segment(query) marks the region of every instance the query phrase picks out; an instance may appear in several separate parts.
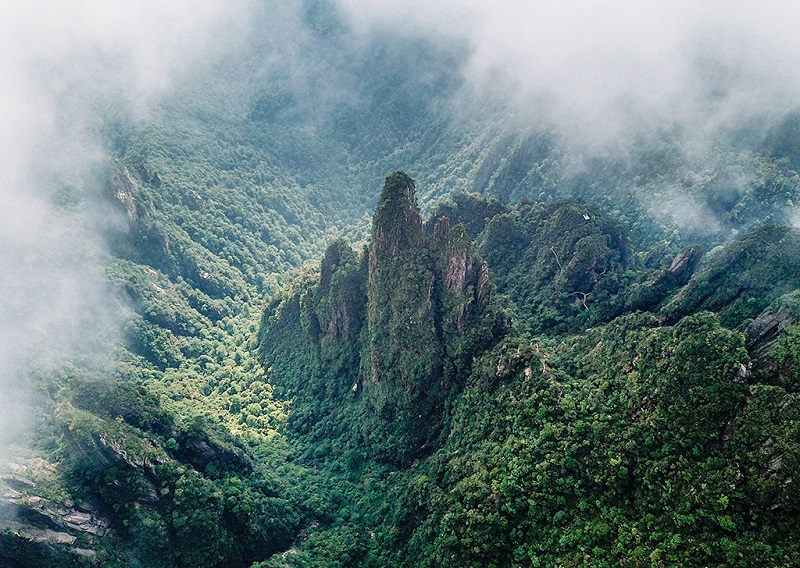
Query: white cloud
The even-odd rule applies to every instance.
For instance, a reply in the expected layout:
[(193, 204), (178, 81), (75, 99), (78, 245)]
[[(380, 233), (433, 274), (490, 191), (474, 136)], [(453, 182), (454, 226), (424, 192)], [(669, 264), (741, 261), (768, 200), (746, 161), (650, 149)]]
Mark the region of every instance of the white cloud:
[(534, 122), (551, 121), (575, 138), (604, 141), (648, 124), (679, 120), (696, 126), (700, 122), (713, 126), (731, 120), (765, 115), (764, 110), (784, 111), (794, 105), (800, 90), (800, 37), (794, 24), (800, 17), (800, 6), (791, 2), (757, 2), (753, 0), (698, 2), (683, 0), (663, 2), (577, 0), (570, 2), (534, 2), (522, 0), (473, 1), (441, 0), (437, 2), (414, 0), (380, 4), (361, 0), (340, 0), (341, 5), (360, 31), (379, 29), (389, 33), (419, 33), (432, 38), (460, 39), (472, 48), (465, 75), (470, 91), (504, 97), (523, 111), (522, 118)]
[[(0, 453), (23, 432), (30, 390), (26, 368), (31, 359), (47, 360), (84, 349), (90, 333), (113, 334), (110, 297), (102, 277), (103, 242), (88, 213), (103, 187), (92, 171), (104, 159), (95, 136), (97, 105), (111, 103), (143, 113), (151, 97), (168, 89), (173, 79), (223, 45), (245, 25), (249, 2), (213, 0), (204, 2), (143, 0), (137, 2), (77, 0), (63, 1), (0, 2), (0, 189)], [(71, 186), (84, 201), (64, 211), (56, 209), (51, 199), (52, 191), (60, 186)]]

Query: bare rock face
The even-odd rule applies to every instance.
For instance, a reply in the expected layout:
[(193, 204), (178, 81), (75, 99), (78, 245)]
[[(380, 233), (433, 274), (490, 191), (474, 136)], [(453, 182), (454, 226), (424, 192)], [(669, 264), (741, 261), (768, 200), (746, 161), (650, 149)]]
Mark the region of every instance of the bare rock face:
[[(38, 525), (48, 527), (54, 531), (64, 532), (101, 537), (111, 534), (110, 521), (101, 516), (98, 509), (87, 503), (76, 504), (68, 507), (37, 496), (28, 496), (14, 499), (13, 504), (17, 507), (18, 516), (31, 520), (36, 520)], [(70, 544), (76, 539), (72, 537)]]
[(693, 246), (684, 250), (677, 254), (671, 263), (669, 269), (669, 273), (676, 284), (682, 285), (686, 283), (698, 267), (702, 255), (702, 251), (699, 247)]
[(136, 196), (138, 193), (138, 185), (127, 167), (123, 167), (121, 172), (114, 173), (111, 179), (111, 185), (116, 198), (124, 207), (130, 221), (137, 221), (139, 217), (136, 201)]
[[(122, 168), (116, 171), (111, 175), (110, 186), (114, 196), (117, 200), (124, 208), (128, 218), (131, 222), (135, 222), (140, 219), (142, 211), (140, 210), (143, 193), (140, 189), (140, 180), (155, 187), (161, 187), (162, 181), (158, 173), (154, 171), (150, 171), (145, 165), (140, 168), (138, 180), (125, 165)], [(192, 192), (195, 196), (199, 197), (196, 192)]]
[(352, 322), (353, 318), (349, 305), (344, 303), (335, 307), (331, 313), (331, 317), (324, 330), (325, 334), (324, 339), (333, 339), (337, 340), (351, 336)]
[(754, 318), (745, 329), (745, 346), (751, 358), (752, 362), (748, 371), (757, 377), (757, 381), (764, 380), (784, 387), (793, 393), (800, 377), (800, 359), (797, 348), (797, 327), (800, 322), (800, 292), (795, 291), (781, 297)]
[(442, 279), (445, 288), (456, 294), (463, 294), (469, 285), (473, 283), (474, 276), (473, 271), (473, 259), (470, 253), (470, 242), (463, 225), (457, 225), (451, 229), (447, 217), (442, 217), (437, 222), (434, 231), (434, 239), (443, 243), (443, 253), (444, 257)]
[(790, 314), (781, 311), (775, 312), (766, 311), (761, 314), (749, 324), (746, 330), (747, 346), (749, 351), (753, 353), (765, 352), (769, 350), (769, 346), (778, 335), (793, 323), (793, 319)]
[(19, 473), (0, 475), (0, 483), (4, 487), (0, 499), (0, 539), (13, 543), (12, 547), (30, 551), (31, 557), (52, 559), (57, 564), (63, 559), (66, 563), (78, 556), (91, 562), (97, 554), (93, 547), (102, 549), (101, 538), (114, 535), (110, 520), (102, 515), (98, 508), (87, 502), (74, 504), (70, 502), (61, 504), (36, 495), (37, 485), (34, 481), (27, 479), (23, 470)]
[(437, 218), (435, 224), (433, 234), (433, 239), (441, 241), (446, 241), (449, 236), (450, 223), (449, 218), (445, 216), (440, 216), (442, 217)]
[(492, 290), (490, 280), (490, 276), (488, 263), (483, 262), (480, 268), (477, 284), (477, 303), (480, 310), (482, 310), (490, 303)]
[(472, 268), (472, 259), (465, 249), (448, 256), (447, 268), (443, 279), (445, 287), (455, 293), (459, 294), (465, 291), (468, 273), (471, 276)]

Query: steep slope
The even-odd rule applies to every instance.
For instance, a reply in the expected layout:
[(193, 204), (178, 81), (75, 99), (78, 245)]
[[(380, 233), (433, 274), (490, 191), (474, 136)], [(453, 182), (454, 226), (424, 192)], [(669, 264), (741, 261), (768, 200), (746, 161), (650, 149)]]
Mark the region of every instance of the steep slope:
[(336, 242), (327, 250), (318, 276), (310, 273), (282, 298), (278, 297), (265, 311), (259, 340), (264, 366), (270, 370), (273, 383), (282, 388), (279, 394), (294, 397), (294, 411), (301, 415), (300, 433), (311, 431), (313, 441), (331, 432), (352, 432), (342, 442), (395, 465), (406, 463), (421, 453), (429, 453), (439, 434), (447, 401), (463, 382), (474, 355), (505, 331), (504, 317), (493, 306), (487, 267), (474, 257), (463, 227), (450, 228), (446, 218), (440, 218), (432, 235), (425, 235), (416, 202), (414, 182), (405, 174), (397, 171), (386, 179), (373, 222), (371, 242), (360, 261), (346, 243)]
[(533, 332), (574, 331), (581, 323), (608, 320), (622, 310), (614, 306), (627, 272), (632, 269), (631, 247), (628, 236), (621, 226), (595, 208), (584, 203), (562, 201), (527, 205), (491, 219), (479, 237), (479, 250), (492, 268), (499, 291), (508, 294), (529, 322)]
[[(101, 226), (108, 246), (107, 278), (117, 292), (122, 341), (114, 361), (97, 365), (75, 360), (58, 369), (34, 369), (38, 419), (33, 450), (4, 464), (0, 557), (10, 565), (245, 566), (272, 556), (273, 565), (439, 565), (525, 562), (549, 564), (730, 563), (761, 557), (766, 565), (792, 564), (797, 362), (795, 230), (782, 226), (796, 218), (800, 187), (796, 166), (796, 117), (786, 121), (762, 142), (721, 135), (711, 149), (691, 153), (690, 134), (670, 128), (626, 142), (618, 153), (578, 156), (553, 129), (523, 122), (499, 101), (459, 101), (467, 48), (424, 37), (405, 24), (385, 34), (356, 38), (325, 1), (301, 2), (299, 22), (288, 24), (271, 5), (254, 12), (253, 35), (177, 81), (174, 90), (136, 114), (105, 106), (101, 136), (108, 155), (98, 173), (106, 194), (86, 223)], [(55, 200), (87, 206), (69, 180), (53, 180)], [(396, 174), (382, 191), (376, 181), (401, 165), (418, 180)], [(321, 266), (294, 282), (305, 262), (321, 256)], [(263, 296), (271, 297), (259, 329)], [(751, 361), (740, 351), (742, 331)], [(369, 249), (349, 245), (372, 238)], [(636, 490), (640, 478), (653, 486)]]
[(731, 243), (706, 263), (682, 291), (663, 307), (662, 314), (668, 320), (674, 321), (684, 314), (704, 310), (718, 312), (723, 323), (732, 328), (740, 327), (756, 316), (778, 297), (800, 288), (800, 258), (798, 254), (800, 243), (800, 235), (797, 230), (786, 226), (767, 225), (758, 228)]
[[(320, 468), (349, 500), (347, 519), (330, 521), (302, 541), (295, 556), (271, 559), (259, 566), (326, 564), (335, 549), (359, 565), (403, 566), (572, 565), (791, 565), (797, 553), (795, 478), (800, 448), (793, 439), (800, 420), (795, 411), (795, 297), (787, 295), (754, 320), (746, 334), (723, 326), (738, 309), (739, 294), (723, 295), (715, 305), (685, 302), (722, 262), (727, 280), (747, 284), (749, 274), (776, 270), (773, 257), (758, 252), (777, 245), (758, 235), (775, 233), (783, 257), (793, 258), (799, 249), (788, 229), (767, 226), (727, 245), (690, 279), (700, 252), (689, 248), (664, 267), (648, 269), (627, 261), (636, 254), (617, 224), (581, 203), (570, 201), (524, 205), (467, 221), (484, 227), (479, 241), (497, 262), (477, 271), (465, 228), (452, 228), (444, 215), (428, 221), (426, 235), (414, 203), (414, 183), (402, 173), (388, 177), (373, 222), (372, 241), (360, 260), (343, 242), (329, 248), (319, 274), (311, 274), (268, 307), (262, 324), (261, 351), (275, 384), (284, 385), (303, 421), (295, 427), (300, 448), (329, 448), (323, 453), (302, 450), (301, 459)], [(563, 294), (562, 286), (599, 286), (609, 274), (615, 283), (608, 294), (580, 307), (592, 318), (571, 317), (572, 335), (565, 336), (517, 281), (527, 273), (538, 279), (538, 294)], [(481, 290), (493, 290), (490, 273), (507, 289), (509, 306), (524, 325), (508, 329), (496, 299), (467, 319), (462, 316), (480, 305)], [(667, 299), (661, 312), (615, 316), (640, 304), (643, 297)], [(486, 213), (472, 198), (458, 197), (440, 211)], [(452, 344), (471, 336), (485, 339), (471, 345), (461, 365), (454, 364)], [(793, 286), (789, 276), (760, 282), (768, 297)], [(338, 269), (360, 299), (331, 292)], [(472, 295), (441, 304), (441, 291), (454, 284)], [(516, 239), (497, 240), (498, 227), (514, 226)], [(371, 535), (371, 539), (342, 542), (343, 534)], [(674, 320), (663, 317), (676, 304), (684, 308)], [(435, 318), (442, 305), (451, 307), (449, 317)], [(330, 356), (348, 347), (349, 357)]]

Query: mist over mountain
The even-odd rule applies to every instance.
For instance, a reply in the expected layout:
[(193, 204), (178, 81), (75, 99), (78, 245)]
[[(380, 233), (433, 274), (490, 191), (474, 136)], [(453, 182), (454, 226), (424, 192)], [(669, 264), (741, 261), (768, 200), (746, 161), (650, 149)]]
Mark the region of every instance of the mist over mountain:
[(510, 566), (514, 565), (793, 566), (800, 553), (796, 502), (800, 242), (798, 112), (800, 42), (792, 3), (733, 2), (546, 6), (513, 0), (369, 3), (356, 0), (103, 3), (71, 0), (56, 7), (38, 2), (0, 7), (0, 159), (0, 566)]

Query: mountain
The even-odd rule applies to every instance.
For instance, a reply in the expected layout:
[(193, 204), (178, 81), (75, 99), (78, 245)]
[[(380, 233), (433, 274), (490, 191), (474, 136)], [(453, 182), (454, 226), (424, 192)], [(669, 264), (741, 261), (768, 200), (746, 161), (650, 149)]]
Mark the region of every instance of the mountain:
[[(795, 324), (789, 296), (769, 308), (770, 296), (757, 287), (766, 282), (774, 297), (795, 286), (792, 265), (800, 250), (796, 230), (767, 226), (733, 241), (697, 269), (697, 252), (690, 248), (661, 269), (643, 267), (621, 228), (584, 203), (567, 200), (500, 210), (481, 221), (480, 250), (497, 253), (495, 264), (478, 260), (463, 224), (451, 227), (443, 214), (422, 224), (414, 203), (414, 183), (399, 171), (387, 178), (373, 222), (372, 240), (360, 258), (340, 241), (328, 250), (320, 268), (266, 308), (260, 340), (263, 361), (299, 416), (288, 429), (314, 449), (329, 444), (330, 451), (308, 453), (303, 458), (340, 481), (355, 519), (336, 519), (327, 532), (370, 530), (375, 541), (350, 550), (365, 565), (599, 565), (645, 561), (676, 565), (747, 565), (756, 556), (765, 565), (790, 565), (797, 552), (793, 502), (794, 416), (793, 357), (784, 346)], [(319, 543), (309, 538), (288, 566), (315, 560)], [(718, 302), (687, 300), (713, 288)], [(732, 319), (741, 301), (752, 307), (748, 317)], [(721, 274), (737, 286), (734, 293), (713, 281)], [(377, 485), (390, 495), (388, 504), (368, 490)], [(390, 288), (380, 279), (399, 270)], [(324, 314), (346, 314), (347, 322)], [(360, 300), (343, 294), (358, 289)], [(781, 256), (780, 266), (767, 250)]]
[[(94, 108), (100, 157), (82, 181), (44, 174), (47, 199), (59, 220), (90, 228), (102, 245), (97, 257), (111, 300), (102, 308), (116, 324), (112, 334), (76, 338), (86, 347), (50, 360), (37, 350), (26, 363), (30, 401), (14, 390), (31, 421), (28, 438), (0, 452), (0, 566), (276, 567), (281, 566), (617, 566), (793, 566), (797, 559), (798, 364), (800, 234), (797, 229), (796, 114), (765, 128), (719, 128), (711, 145), (684, 125), (660, 124), (594, 153), (548, 122), (532, 120), (506, 98), (467, 96), (471, 47), (401, 25), (362, 35), (327, 1), (309, 1), (290, 22), (274, 6), (258, 9), (238, 48), (220, 48), (141, 112), (119, 102)], [(29, 331), (54, 340), (61, 331), (36, 324)]]

